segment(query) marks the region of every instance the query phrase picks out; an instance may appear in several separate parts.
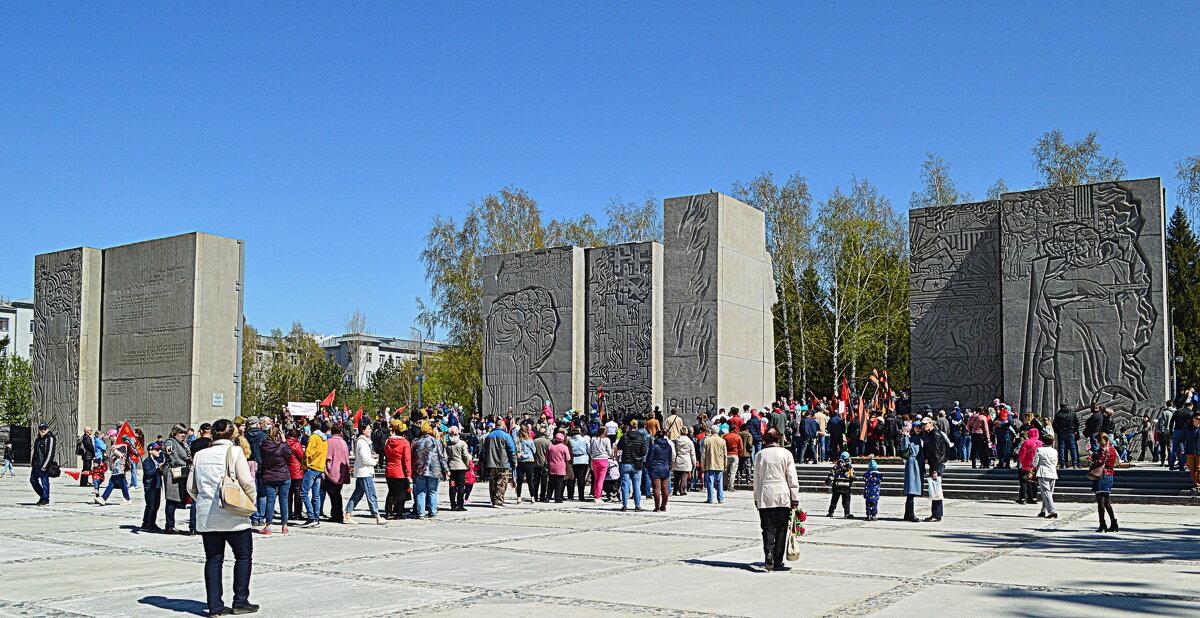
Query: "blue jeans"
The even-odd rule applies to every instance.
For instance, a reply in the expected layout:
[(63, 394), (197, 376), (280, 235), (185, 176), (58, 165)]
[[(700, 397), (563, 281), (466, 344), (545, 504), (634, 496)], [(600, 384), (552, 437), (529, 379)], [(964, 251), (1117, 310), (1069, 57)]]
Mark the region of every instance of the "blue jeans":
[(114, 474), (110, 476), (108, 485), (101, 496), (102, 500), (107, 500), (115, 487), (121, 490), (124, 500), (129, 501), (130, 497), (127, 480), (124, 474)]
[[(346, 508), (346, 513), (352, 513), (357, 502), (365, 496), (367, 501), (370, 514), (375, 517), (379, 516), (378, 502), (375, 485), (373, 477), (355, 478), (355, 487), (347, 503)], [(436, 496), (434, 502), (434, 510), (436, 513)]]
[(315, 521), (319, 520), (322, 508), (321, 479), (323, 475), (322, 471), (306, 469), (301, 480), (301, 494), (305, 507), (308, 519)]
[(724, 471), (719, 471), (705, 470), (704, 477), (704, 485), (707, 491), (707, 502), (713, 502), (714, 488), (716, 493), (716, 499), (719, 503), (724, 501), (724, 496), (723, 479)]
[[(417, 476), (415, 479), (414, 498), (414, 513), (419, 516), (435, 516), (437, 513), (437, 493), (440, 479), (436, 477), (424, 476)], [(373, 479), (364, 479), (373, 482)], [(372, 494), (374, 490), (372, 486)]]
[(1074, 434), (1065, 434), (1058, 436), (1058, 440), (1059, 462), (1061, 467), (1073, 466), (1079, 466), (1079, 461), (1076, 437)]
[(129, 470), (130, 478), (129, 486), (134, 488), (138, 488), (137, 477), (137, 468), (136, 464), (131, 466)]
[(1168, 466), (1173, 468), (1177, 466), (1182, 469), (1186, 462), (1186, 458), (1183, 453), (1185, 440), (1185, 432), (1182, 430), (1174, 430), (1172, 433), (1171, 449), (1169, 453)]
[(263, 523), (268, 526), (273, 522), (276, 499), (278, 501), (281, 518), (281, 525), (286, 528), (288, 524), (289, 515), (288, 498), (290, 490), (291, 479), (284, 481), (258, 481), (264, 487), (265, 493), (263, 500)]
[(35, 467), (31, 468), (30, 482), (34, 490), (39, 496), (39, 501), (48, 503), (50, 499), (50, 485), (48, 472)]
[(640, 507), (640, 503), (642, 495), (640, 490), (643, 471), (635, 468), (634, 464), (619, 464), (621, 491), (621, 497), (622, 507), (627, 508), (628, 500), (631, 494), (634, 500), (635, 507)]
[(251, 522), (256, 524), (264, 521), (267, 507), (267, 493), (264, 481), (255, 478), (256, 494), (256, 512), (251, 515)]
[(0, 472), (0, 476), (7, 475), (15, 476), (11, 461), (5, 460), (4, 465), (3, 471)]
[(1011, 441), (1012, 439), (1008, 431), (997, 431), (997, 435), (995, 439), (997, 455), (997, 466), (1002, 466), (1006, 468), (1010, 467), (1011, 462), (1010, 455)]
[[(823, 435), (818, 437), (818, 444), (820, 461), (824, 461), (829, 457), (828, 450), (828, 435)], [(761, 449), (762, 443), (756, 441), (754, 451), (755, 456)]]

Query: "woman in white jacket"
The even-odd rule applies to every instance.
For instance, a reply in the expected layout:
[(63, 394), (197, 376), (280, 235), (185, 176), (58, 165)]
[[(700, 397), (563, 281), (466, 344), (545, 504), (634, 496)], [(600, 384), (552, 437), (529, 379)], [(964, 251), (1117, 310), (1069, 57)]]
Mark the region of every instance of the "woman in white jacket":
[(197, 531), (201, 534), (206, 557), (204, 573), (208, 607), (211, 615), (228, 614), (222, 600), (223, 592), (221, 579), (225, 544), (229, 544), (235, 558), (232, 613), (238, 614), (256, 612), (259, 606), (248, 603), (249, 583), (252, 565), (252, 530), (248, 517), (236, 515), (221, 508), (219, 496), (221, 480), (228, 474), (227, 457), (232, 457), (233, 476), (252, 503), (256, 498), (256, 486), (243, 450), (232, 443), (236, 428), (229, 419), (220, 419), (212, 425), (213, 445), (196, 453), (187, 483), (187, 491), (193, 497)]
[(344, 521), (349, 524), (358, 523), (353, 520), (352, 515), (355, 504), (365, 496), (367, 501), (370, 514), (374, 517), (377, 525), (384, 525), (386, 521), (379, 512), (374, 480), (375, 467), (378, 462), (378, 455), (373, 452), (371, 439), (372, 427), (366, 423), (361, 429), (359, 435), (354, 444), (354, 461), (353, 476), (355, 480), (355, 487), (346, 505)]
[(1042, 507), (1039, 517), (1058, 518), (1053, 500), (1053, 495), (1058, 477), (1057, 473), (1058, 457), (1057, 451), (1054, 447), (1054, 437), (1048, 433), (1044, 433), (1039, 437), (1043, 445), (1035, 450), (1032, 466), (1036, 471), (1036, 476), (1042, 501)]
[(764, 446), (754, 458), (754, 501), (759, 513), (765, 555), (764, 566), (767, 571), (778, 570), (790, 570), (783, 563), (788, 538), (791, 512), (799, 505), (798, 482), (793, 454), (781, 445), (781, 435), (777, 429), (771, 428), (763, 437)]
[(680, 435), (673, 440), (674, 448), (674, 455), (671, 467), (673, 475), (673, 496), (685, 496), (690, 475), (695, 469), (698, 461), (694, 443), (691, 437), (691, 428), (686, 427), (680, 430)]

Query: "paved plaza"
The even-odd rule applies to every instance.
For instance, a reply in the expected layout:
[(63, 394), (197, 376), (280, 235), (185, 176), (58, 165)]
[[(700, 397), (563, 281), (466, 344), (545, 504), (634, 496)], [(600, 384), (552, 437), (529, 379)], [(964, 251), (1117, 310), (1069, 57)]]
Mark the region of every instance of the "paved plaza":
[[(346, 616), (421, 615), (482, 616), (616, 616), (620, 614), (802, 616), (836, 615), (1081, 616), (1133, 614), (1200, 615), (1200, 529), (1195, 508), (1114, 504), (1123, 531), (1098, 535), (1093, 505), (1062, 503), (1057, 521), (1036, 518), (1038, 507), (1012, 503), (947, 501), (945, 520), (938, 525), (900, 522), (902, 499), (883, 497), (878, 522), (824, 517), (828, 495), (803, 494), (803, 505), (810, 513), (803, 555), (790, 572), (763, 573), (758, 524), (748, 491), (733, 492), (724, 505), (702, 505), (702, 494), (673, 499), (667, 513), (619, 513), (612, 504), (575, 503), (486, 508), (486, 485), (477, 486), (468, 512), (441, 511), (435, 520), (390, 522), (385, 526), (324, 524), (316, 530), (296, 529), (287, 535), (256, 536), (251, 601), (262, 605), (262, 615), (289, 616), (339, 613)], [(100, 507), (88, 504), (91, 492), (56, 479), (52, 507), (36, 509), (29, 485), (21, 477), (0, 479), (0, 615), (173, 616), (204, 615), (200, 538), (135, 532), (141, 516), (140, 489), (131, 505)], [(226, 556), (226, 602), (231, 594), (230, 556)], [(861, 496), (855, 496), (854, 511), (862, 516)]]

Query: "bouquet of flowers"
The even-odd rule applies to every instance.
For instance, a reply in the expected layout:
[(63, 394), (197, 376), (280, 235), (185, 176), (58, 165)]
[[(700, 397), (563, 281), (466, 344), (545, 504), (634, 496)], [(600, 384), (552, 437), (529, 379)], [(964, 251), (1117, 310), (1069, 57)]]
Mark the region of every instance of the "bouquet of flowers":
[(806, 529), (803, 523), (807, 518), (806, 512), (801, 508), (795, 508), (792, 519), (793, 525), (792, 533), (796, 535), (802, 535), (806, 533)]

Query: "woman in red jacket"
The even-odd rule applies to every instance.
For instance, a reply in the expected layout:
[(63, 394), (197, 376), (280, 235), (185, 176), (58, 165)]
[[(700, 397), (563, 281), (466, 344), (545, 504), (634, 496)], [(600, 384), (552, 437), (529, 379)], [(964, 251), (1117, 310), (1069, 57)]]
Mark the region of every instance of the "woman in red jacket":
[(405, 512), (405, 505), (410, 487), (410, 481), (412, 474), (412, 468), (411, 447), (404, 435), (407, 429), (404, 423), (400, 421), (394, 421), (391, 430), (392, 436), (385, 442), (384, 449), (386, 460), (385, 475), (388, 488), (388, 493), (385, 499), (384, 517), (388, 519), (403, 519)]
[[(1103, 467), (1099, 477), (1093, 480), (1092, 489), (1095, 496), (1098, 509), (1099, 521), (1098, 532), (1118, 532), (1119, 528), (1117, 520), (1111, 506), (1110, 495), (1113, 486), (1114, 470), (1119, 457), (1111, 444), (1111, 439), (1107, 433), (1100, 433), (1097, 438), (1099, 449), (1092, 451), (1091, 469), (1095, 470), (1102, 465)], [(1106, 525), (1105, 517), (1106, 513), (1111, 521), (1111, 525)], [(1093, 474), (1090, 469), (1089, 478)]]
[(304, 449), (300, 441), (300, 431), (294, 429), (288, 432), (286, 443), (293, 455), (288, 461), (289, 473), (291, 480), (289, 491), (289, 501), (290, 519), (298, 521), (303, 519), (303, 501), (301, 495), (301, 483), (304, 473)]

